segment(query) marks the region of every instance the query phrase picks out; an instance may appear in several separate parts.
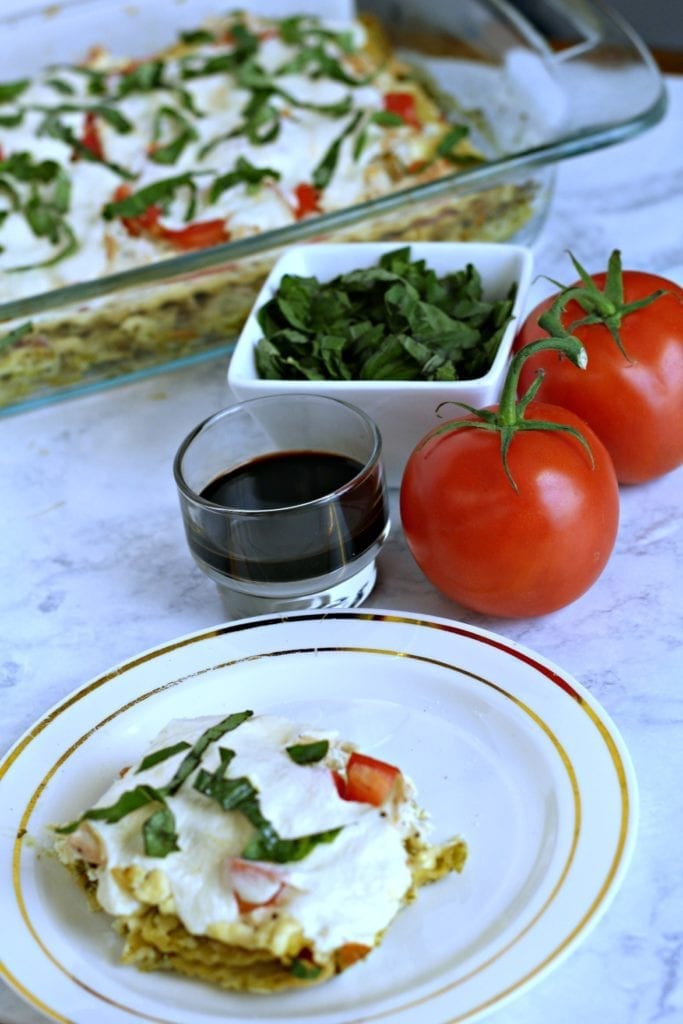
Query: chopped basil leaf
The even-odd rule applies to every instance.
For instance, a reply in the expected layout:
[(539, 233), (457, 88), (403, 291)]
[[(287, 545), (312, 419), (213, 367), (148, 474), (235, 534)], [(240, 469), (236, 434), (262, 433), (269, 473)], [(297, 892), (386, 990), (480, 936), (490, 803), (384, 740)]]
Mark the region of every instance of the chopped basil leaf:
[(226, 72), (230, 72), (235, 66), (236, 62), (235, 56), (231, 53), (222, 53), (211, 57), (202, 59), (201, 63), (196, 62), (196, 58), (184, 58), (182, 62), (182, 77), (189, 80), (194, 78)]
[(30, 79), (23, 79), (12, 82), (6, 82), (0, 83), (0, 103), (11, 101), (17, 98), (26, 90), (30, 83)]
[(22, 197), (19, 190), (4, 177), (0, 177), (0, 191), (9, 198), (13, 209), (23, 215), (34, 235), (48, 240), (58, 250), (46, 259), (29, 264), (6, 268), (6, 272), (11, 273), (52, 265), (76, 251), (77, 245), (75, 234), (65, 218), (70, 206), (71, 184), (68, 174), (53, 160), (35, 161), (28, 152), (18, 152), (0, 162), (0, 175), (5, 175), (28, 187), (28, 196)]
[(280, 112), (270, 101), (270, 90), (259, 90), (254, 92), (251, 99), (243, 110), (244, 118), (244, 123), (231, 134), (235, 135), (244, 133), (253, 145), (262, 145), (274, 140), (280, 132)]
[(306, 73), (312, 79), (324, 77), (354, 87), (363, 86), (369, 84), (375, 76), (374, 72), (362, 78), (355, 78), (347, 73), (340, 61), (328, 53), (324, 46), (318, 45), (303, 46), (294, 57), (277, 68), (277, 75)]
[(119, 110), (112, 106), (104, 103), (85, 104), (71, 103), (64, 103), (50, 107), (42, 105), (31, 106), (29, 109), (40, 111), (53, 117), (63, 113), (75, 113), (82, 112), (88, 114), (95, 114), (110, 125), (116, 131), (121, 134), (127, 134), (133, 131), (133, 125)]
[(173, 795), (199, 764), (204, 753), (211, 743), (215, 742), (228, 732), (232, 731), (253, 715), (252, 711), (248, 710), (243, 712), (231, 714), (221, 721), (208, 729), (202, 734), (178, 767), (172, 779), (164, 788), (164, 794)]
[[(82, 158), (91, 162), (102, 164), (126, 180), (133, 180), (135, 175), (120, 165), (100, 157), (81, 141), (70, 126), (63, 123), (59, 118), (60, 108), (47, 109), (45, 117), (38, 129), (36, 134), (45, 135), (60, 140), (67, 145)], [(116, 112), (115, 120), (122, 116)]]
[(391, 111), (383, 111), (374, 111), (369, 119), (369, 122), (378, 124), (384, 127), (397, 127), (405, 125), (405, 120), (401, 115)]
[(180, 41), (188, 45), (200, 45), (204, 43), (215, 43), (215, 35), (207, 30), (200, 29), (198, 30), (181, 31), (179, 35)]
[[(187, 119), (174, 108), (167, 106), (161, 106), (157, 111), (154, 119), (152, 135), (153, 145), (149, 153), (150, 159), (157, 163), (166, 164), (171, 164), (175, 162), (188, 144), (197, 139), (198, 133)], [(164, 144), (159, 144), (159, 140), (163, 134), (166, 126), (170, 126), (176, 133), (170, 141)]]
[(140, 785), (131, 790), (125, 791), (114, 804), (106, 807), (93, 808), (87, 811), (77, 820), (65, 826), (57, 827), (55, 831), (59, 834), (72, 834), (82, 822), (87, 820), (102, 821), (108, 824), (113, 824), (134, 811), (152, 802), (163, 802), (163, 796), (153, 787), (145, 785)]
[(301, 765), (314, 763), (323, 759), (326, 755), (329, 749), (329, 741), (325, 739), (302, 744), (297, 744), (287, 747), (286, 751), (290, 758), (296, 763)]
[(147, 817), (142, 827), (143, 844), (145, 852), (148, 856), (163, 857), (178, 849), (177, 835), (175, 831), (175, 820), (171, 809), (166, 805), (163, 793), (153, 787), (142, 785), (123, 793), (114, 805), (107, 807), (90, 809), (74, 822), (55, 829), (58, 834), (72, 834), (83, 821), (101, 821), (113, 825), (132, 812), (151, 803), (160, 803), (162, 806)]
[(209, 195), (210, 201), (213, 202), (217, 199), (227, 190), (239, 184), (245, 184), (248, 190), (258, 188), (264, 179), (269, 177), (275, 180), (279, 180), (281, 174), (276, 170), (268, 167), (260, 168), (256, 167), (245, 158), (240, 156), (237, 160), (234, 169), (218, 177), (212, 184)]
[[(88, 83), (87, 90), (89, 95), (102, 96), (107, 95), (107, 72), (100, 71), (81, 65), (57, 64), (52, 66), (50, 70), (56, 71), (63, 70), (79, 74), (86, 78)], [(50, 81), (54, 82), (54, 78)]]
[(312, 980), (318, 978), (322, 970), (320, 966), (302, 958), (298, 958), (293, 960), (290, 966), (290, 973), (296, 977), (305, 980)]
[(293, 106), (303, 109), (314, 111), (323, 115), (337, 118), (345, 116), (351, 111), (353, 104), (352, 98), (348, 95), (338, 102), (326, 104), (318, 104), (311, 101), (305, 101), (295, 98), (285, 91), (281, 89), (277, 89), (278, 94), (282, 96), (285, 100)]
[(358, 161), (366, 145), (368, 139), (367, 126), (364, 126), (360, 132), (356, 136), (352, 152), (353, 160)]
[(317, 190), (322, 190), (328, 185), (334, 174), (338, 161), (341, 147), (346, 137), (354, 131), (362, 117), (362, 112), (358, 111), (340, 135), (334, 140), (313, 172), (312, 177), (312, 184)]
[(435, 150), (435, 156), (443, 158), (458, 166), (475, 163), (481, 163), (485, 157), (473, 152), (458, 153), (456, 150), (458, 145), (469, 133), (467, 126), (461, 125), (456, 125), (451, 128), (441, 139)]
[(0, 350), (6, 347), (10, 347), (17, 342), (33, 331), (34, 326), (31, 320), (11, 330), (4, 335), (0, 337)]
[(193, 54), (181, 59), (181, 74), (183, 78), (188, 79), (227, 72), (231, 72), (254, 56), (259, 48), (259, 39), (241, 23), (234, 23), (227, 29), (235, 44), (230, 52), (220, 54), (199, 60)]
[(235, 21), (228, 26), (228, 35), (233, 39), (233, 52), (237, 61), (241, 63), (250, 58), (257, 52), (260, 46), (260, 42), (258, 36), (251, 32), (243, 22)]
[(164, 62), (158, 59), (142, 62), (130, 71), (123, 73), (118, 83), (117, 96), (121, 98), (136, 92), (147, 92), (164, 87)]
[(435, 150), (439, 156), (448, 157), (452, 155), (451, 151), (457, 145), (468, 135), (468, 128), (463, 125), (456, 125), (447, 131), (440, 141)]
[(224, 778), (225, 765), (222, 756), (222, 764), (212, 773), (201, 768), (197, 773), (193, 785), (196, 790), (218, 803), (224, 811), (241, 811), (257, 831), (241, 853), (244, 858), (281, 863), (302, 860), (319, 843), (330, 842), (340, 833), (340, 828), (289, 839), (282, 839), (261, 811), (257, 789), (247, 777)]
[(17, 110), (10, 113), (0, 115), (0, 126), (10, 128), (19, 126), (23, 121), (25, 114), (25, 110)]
[(196, 106), (193, 96), (188, 90), (180, 86), (173, 86), (168, 89), (176, 98), (181, 107), (196, 118), (201, 118), (205, 116), (203, 112)]
[(256, 795), (256, 791), (249, 779), (245, 777), (226, 779), (221, 774), (213, 773), (200, 769), (193, 784), (194, 788), (199, 792), (217, 802), (224, 811), (236, 809), (245, 801), (253, 799)]
[(19, 209), (21, 202), (17, 189), (8, 181), (0, 176), (0, 192), (8, 199), (11, 209)]
[(355, 45), (353, 33), (348, 31), (336, 32), (320, 27), (319, 19), (311, 15), (294, 15), (281, 19), (279, 33), (282, 41), (292, 46), (299, 46), (304, 44), (309, 40), (328, 40), (333, 42), (344, 52), (348, 54), (355, 52)]
[(269, 831), (262, 828), (249, 842), (240, 855), (246, 860), (256, 860), (279, 863), (288, 863), (302, 860), (319, 844), (332, 842), (341, 832), (341, 828), (333, 829), (290, 839), (282, 839), (272, 829)]
[(117, 109), (111, 106), (104, 104), (94, 104), (84, 109), (88, 112), (95, 114), (112, 127), (116, 131), (121, 134), (127, 134), (133, 131), (133, 124)]
[(56, 90), (58, 92), (63, 95), (74, 95), (75, 91), (76, 91), (72, 84), (65, 80), (55, 76), (46, 80), (45, 84)]
[(190, 747), (189, 743), (185, 741), (181, 741), (171, 746), (155, 751), (144, 757), (137, 769), (136, 773), (146, 770), (168, 759), (181, 751)]
[(379, 379), (440, 380), (474, 379), (484, 374), (492, 362), (510, 318), (514, 292), (493, 301), (484, 298), (481, 277), (472, 265), (440, 278), (421, 261), (411, 261), (409, 246), (385, 254), (376, 266), (340, 275), (327, 283), (285, 274), (274, 297), (261, 307), (257, 318), (264, 335), (256, 345), (256, 364), (260, 376), (267, 379), (349, 380)]
[(133, 218), (142, 215), (150, 206), (157, 205), (166, 206), (175, 196), (180, 189), (189, 189), (190, 197), (186, 211), (185, 219), (190, 220), (194, 213), (196, 201), (196, 185), (190, 172), (174, 177), (160, 180), (150, 184), (120, 200), (109, 202), (103, 207), (102, 214), (107, 221), (118, 217)]
[(32, 155), (26, 151), (21, 151), (12, 154), (0, 161), (0, 174), (7, 173), (18, 181), (46, 183), (53, 181), (61, 169), (55, 160), (47, 160), (35, 161)]
[(144, 848), (146, 855), (154, 857), (164, 857), (179, 849), (178, 838), (175, 828), (175, 818), (169, 807), (164, 805), (156, 811), (144, 822), (142, 830)]

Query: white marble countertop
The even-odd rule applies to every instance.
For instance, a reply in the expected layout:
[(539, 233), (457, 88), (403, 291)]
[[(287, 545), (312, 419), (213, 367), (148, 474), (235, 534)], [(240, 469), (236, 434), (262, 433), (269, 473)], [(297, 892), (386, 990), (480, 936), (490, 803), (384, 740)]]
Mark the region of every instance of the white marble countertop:
[[(185, 433), (204, 416), (226, 404), (224, 362), (217, 361), (0, 421), (1, 564), (0, 755), (44, 710), (90, 678), (138, 652), (223, 619), (217, 592), (192, 563), (186, 548), (171, 471), (172, 456)], [(490, 1014), (490, 1024), (573, 1024), (577, 1020), (614, 1024), (683, 1021), (683, 584), (683, 468), (651, 484), (624, 489), (617, 547), (602, 577), (582, 599), (555, 614), (532, 621), (488, 620), (447, 602), (424, 579), (407, 552), (395, 512), (392, 536), (379, 559), (380, 579), (369, 603), (375, 607), (442, 615), (494, 629), (555, 661), (590, 689), (614, 719), (632, 753), (641, 793), (641, 824), (635, 855), (624, 884), (606, 915), (570, 958), (515, 1002)], [(552, 210), (534, 250), (538, 271), (566, 281), (572, 276), (565, 250), (571, 249), (584, 264), (596, 270), (615, 246), (622, 250), (624, 264), (660, 272), (683, 268), (683, 79), (670, 80), (671, 106), (665, 121), (639, 138), (562, 164)], [(0, 983), (0, 1020), (5, 1024), (35, 1024), (44, 1019)]]

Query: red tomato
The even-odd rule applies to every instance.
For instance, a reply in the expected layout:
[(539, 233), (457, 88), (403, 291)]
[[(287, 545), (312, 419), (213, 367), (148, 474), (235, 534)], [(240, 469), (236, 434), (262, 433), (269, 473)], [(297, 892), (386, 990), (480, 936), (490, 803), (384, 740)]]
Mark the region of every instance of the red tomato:
[[(520, 378), (522, 389), (528, 387), (539, 368), (546, 372), (537, 398), (570, 409), (589, 424), (610, 452), (620, 483), (639, 483), (655, 478), (683, 464), (683, 289), (666, 279), (644, 272), (625, 270), (623, 274), (623, 301), (627, 304), (643, 299), (660, 288), (667, 292), (647, 306), (625, 313), (618, 328), (622, 351), (604, 322), (578, 326), (572, 332), (583, 343), (588, 355), (588, 368), (582, 373), (559, 353), (546, 350), (525, 362)], [(551, 296), (532, 311), (523, 324), (515, 344), (517, 349), (548, 334), (538, 324), (539, 316), (549, 309), (555, 296)], [(572, 323), (587, 316), (585, 310), (572, 298), (561, 314), (562, 324), (569, 330)], [(602, 290), (607, 282), (608, 273), (591, 274), (592, 281)]]
[[(100, 160), (104, 159), (104, 152), (99, 130), (96, 116), (92, 111), (88, 111), (85, 115), (83, 131), (81, 141), (82, 145), (92, 153), (96, 158)], [(79, 159), (79, 153), (75, 152), (72, 159), (75, 160)]]
[[(161, 211), (160, 207), (152, 205), (141, 214), (134, 217), (122, 217), (121, 220), (130, 236), (137, 237), (145, 233), (152, 234), (156, 232)], [(114, 192), (113, 200), (118, 203), (131, 195), (133, 190), (130, 185), (120, 184)]]
[(418, 117), (415, 98), (413, 94), (409, 92), (389, 92), (384, 95), (384, 109), (389, 112), (399, 115), (405, 122), (413, 127), (420, 128), (420, 122)]
[(346, 781), (342, 774), (336, 771), (332, 771), (332, 778), (338, 794), (341, 798), (345, 798), (346, 785)]
[[(122, 217), (121, 220), (129, 234), (135, 237), (146, 235), (164, 240), (178, 249), (186, 251), (205, 248), (229, 241), (230, 235), (222, 219), (195, 222), (178, 229), (168, 228), (160, 223), (162, 209), (156, 205), (151, 205), (143, 213), (133, 217)], [(122, 185), (117, 188), (114, 197), (114, 201), (121, 201), (132, 193), (130, 186)]]
[(464, 416), (456, 422), (468, 424), (458, 429), (436, 428), (418, 445), (409, 458), (401, 484), (400, 501), (401, 518), (408, 545), (419, 566), (434, 585), (453, 601), (485, 614), (512, 617), (536, 616), (554, 611), (578, 598), (595, 582), (610, 557), (617, 534), (619, 511), (618, 485), (609, 454), (593, 432), (569, 410), (532, 401), (522, 411), (522, 419), (569, 426), (580, 432), (590, 448), (591, 456), (577, 436), (557, 429), (517, 429), (506, 452), (511, 484), (501, 453), (500, 430), (468, 426), (498, 411), (498, 407)]
[(343, 787), (342, 797), (347, 800), (371, 804), (375, 806), (381, 806), (389, 796), (400, 774), (400, 770), (394, 766), (358, 752), (354, 752), (350, 755), (346, 768), (346, 780)]
[(343, 971), (368, 955), (371, 951), (371, 947), (364, 944), (352, 942), (348, 942), (336, 950), (335, 957), (337, 969)]
[(135, 217), (122, 217), (122, 222), (130, 235), (136, 237), (144, 234), (155, 235), (159, 234), (159, 218), (162, 212), (159, 206), (154, 205), (149, 207), (141, 214)]
[(206, 248), (229, 241), (230, 235), (222, 218), (205, 221), (200, 221), (189, 224), (185, 228), (175, 229), (161, 227), (161, 236), (176, 248), (184, 251)]
[(271, 905), (276, 902), (284, 887), (284, 879), (275, 869), (237, 857), (230, 857), (224, 862), (223, 869), (237, 902), (240, 913), (246, 913), (258, 907)]
[(299, 220), (312, 213), (319, 212), (320, 192), (313, 185), (306, 183), (300, 183), (294, 190), (297, 205), (294, 212), (295, 218)]

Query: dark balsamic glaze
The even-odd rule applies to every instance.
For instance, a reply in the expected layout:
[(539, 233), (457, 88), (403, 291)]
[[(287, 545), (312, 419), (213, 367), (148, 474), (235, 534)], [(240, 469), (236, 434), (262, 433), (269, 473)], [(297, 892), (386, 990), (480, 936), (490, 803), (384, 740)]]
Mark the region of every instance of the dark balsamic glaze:
[[(363, 467), (359, 462), (338, 454), (313, 451), (288, 451), (269, 454), (215, 477), (201, 492), (201, 497), (219, 508), (194, 508), (191, 521), (186, 522), (189, 543), (196, 557), (219, 572), (247, 581), (280, 583), (317, 577), (336, 571), (371, 547), (383, 534), (388, 516), (385, 493), (379, 467), (359, 477)], [(340, 490), (335, 499), (311, 506), (307, 504)], [(268, 515), (274, 508), (279, 510), (276, 515)]]

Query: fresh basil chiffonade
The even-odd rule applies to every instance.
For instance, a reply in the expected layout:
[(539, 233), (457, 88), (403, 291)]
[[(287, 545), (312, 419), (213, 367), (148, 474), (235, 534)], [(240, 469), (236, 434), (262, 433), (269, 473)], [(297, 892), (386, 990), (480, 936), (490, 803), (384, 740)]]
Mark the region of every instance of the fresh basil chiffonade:
[(271, 20), (235, 12), (181, 36), (165, 51), (138, 61), (94, 47), (80, 64), (53, 64), (35, 77), (0, 83), (0, 242), (0, 302), (123, 270), (180, 252), (216, 245), (293, 223), (304, 217), (352, 205), (478, 159), (465, 126), (450, 124), (416, 78), (359, 21), (328, 23), (310, 15)]

